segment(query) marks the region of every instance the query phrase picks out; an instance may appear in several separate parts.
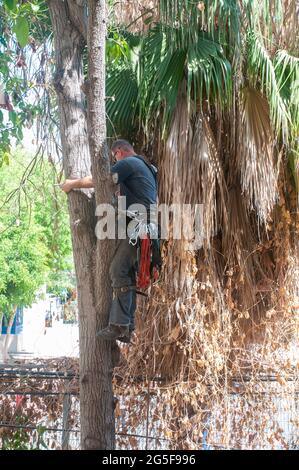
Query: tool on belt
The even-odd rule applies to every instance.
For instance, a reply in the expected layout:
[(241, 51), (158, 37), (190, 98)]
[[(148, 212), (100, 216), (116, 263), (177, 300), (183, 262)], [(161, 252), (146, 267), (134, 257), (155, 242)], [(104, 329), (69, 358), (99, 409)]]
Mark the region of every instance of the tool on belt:
[(137, 261), (138, 265), (137, 284), (137, 288), (142, 289), (147, 289), (150, 285), (151, 281), (157, 281), (162, 263), (161, 259), (159, 233), (159, 227), (154, 223), (146, 224), (146, 218), (144, 214), (139, 214), (138, 211), (126, 211), (127, 215), (134, 221), (133, 227), (128, 227), (129, 243), (133, 245), (137, 245)]
[(154, 282), (158, 280), (159, 274), (161, 267), (160, 241), (156, 239), (152, 240), (148, 235), (147, 237), (139, 240), (139, 260), (138, 266), (139, 266), (137, 278), (137, 287), (140, 289), (144, 289), (148, 288), (152, 280)]

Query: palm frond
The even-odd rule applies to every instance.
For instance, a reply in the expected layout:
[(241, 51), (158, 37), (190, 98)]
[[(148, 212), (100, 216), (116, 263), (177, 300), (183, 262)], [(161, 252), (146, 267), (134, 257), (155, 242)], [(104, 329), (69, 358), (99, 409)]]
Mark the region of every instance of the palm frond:
[(188, 99), (190, 104), (191, 96), (196, 104), (199, 101), (201, 107), (204, 97), (209, 103), (218, 104), (223, 107), (230, 102), (232, 87), (232, 79), (231, 66), (228, 60), (224, 56), (220, 45), (202, 35), (196, 44), (191, 44), (188, 49), (187, 54), (187, 71), (188, 93)]
[(106, 105), (107, 131), (109, 136), (124, 135), (128, 137), (135, 125), (135, 119), (138, 105), (137, 101), (138, 93), (138, 78), (137, 74), (141, 36), (111, 25), (106, 42)]
[(281, 135), (284, 143), (288, 143), (289, 137), (289, 127), (291, 122), (291, 118), (285, 102), (282, 98), (280, 88), (279, 81), (276, 76), (275, 67), (269, 53), (264, 45), (260, 36), (255, 31), (250, 31), (248, 35), (248, 59), (250, 84), (254, 88), (260, 89), (268, 99), (270, 107), (270, 118), (277, 136)]
[(282, 0), (246, 0), (243, 2), (244, 10), (246, 13), (246, 19), (248, 20), (250, 27), (267, 40), (272, 41), (274, 37), (276, 37), (277, 32), (281, 27), (283, 23), (284, 15), (283, 16), (284, 4), (285, 2)]
[(285, 48), (291, 51), (295, 51), (298, 50), (298, 25), (299, 21), (298, 12), (298, 4), (297, 0), (243, 0), (243, 14), (248, 22), (250, 27), (271, 44), (272, 48), (280, 49)]
[(202, 231), (205, 246), (210, 248), (213, 238), (221, 225), (227, 225), (227, 188), (214, 136), (208, 120), (202, 113), (198, 112), (194, 123), (194, 116), (190, 115), (187, 104), (186, 87), (181, 87), (178, 97), (160, 166), (162, 185), (160, 199), (169, 206), (175, 202), (182, 204), (191, 204), (192, 208), (196, 204), (203, 204), (204, 215)]
[(292, 141), (298, 137), (299, 129), (299, 58), (293, 56), (283, 49), (276, 52), (275, 63), (275, 72), (277, 77), (280, 94), (282, 95), (287, 103), (291, 119), (290, 132)]
[[(174, 50), (171, 40), (171, 34), (165, 33), (165, 27), (158, 24), (145, 40), (141, 52), (142, 62), (140, 95), (143, 101), (141, 106), (145, 116), (145, 121), (148, 125), (150, 117), (157, 114), (159, 108), (163, 107), (164, 113), (164, 130), (169, 126), (172, 114), (177, 101), (179, 86), (185, 78), (187, 83), (187, 98), (189, 110), (192, 102), (201, 107), (204, 100), (210, 104), (216, 104), (221, 107), (228, 103), (230, 99), (232, 86), (231, 69), (230, 63), (226, 58), (220, 45), (214, 41), (205, 33), (198, 35), (197, 42), (191, 42), (184, 48)], [(177, 28), (176, 33), (183, 35)]]
[(299, 208), (299, 149), (297, 144), (297, 147), (292, 149), (289, 153), (288, 157), (288, 161), (292, 176), (293, 177), (294, 185), (297, 195), (297, 208)]
[(113, 135), (116, 133), (124, 135), (128, 134), (132, 128), (136, 112), (138, 93), (138, 87), (136, 73), (129, 64), (118, 67), (111, 67), (108, 71), (106, 79), (106, 93), (107, 99), (106, 103), (107, 123), (107, 127), (108, 135)]
[(141, 51), (140, 86), (140, 95), (141, 116), (145, 123), (145, 129), (148, 130), (149, 121), (156, 116), (159, 108), (163, 106), (164, 112), (164, 129), (169, 125), (172, 112), (175, 106), (180, 84), (184, 75), (184, 69), (186, 58), (186, 52), (183, 48), (173, 51), (169, 44), (169, 36), (167, 36), (159, 24), (154, 29), (150, 31), (148, 36), (145, 39)]
[[(197, 43), (200, 35), (204, 31), (208, 31), (213, 39), (221, 44), (230, 46), (231, 51), (235, 52), (238, 48), (240, 43), (240, 9), (238, 3), (233, 0), (207, 0), (199, 2), (192, 0), (174, 0), (170, 1), (160, 0), (159, 5), (160, 20), (161, 24), (165, 25), (167, 33), (170, 35), (171, 42), (175, 48), (186, 48), (192, 43)], [(167, 29), (170, 25), (173, 29)]]
[(249, 209), (256, 209), (259, 220), (266, 223), (278, 198), (277, 173), (274, 162), (274, 142), (273, 133), (271, 128), (269, 108), (266, 98), (259, 92), (251, 88), (244, 88), (242, 92), (242, 104), (241, 121), (242, 123), (241, 136), (238, 158), (241, 176), (241, 186), (247, 200)]
[(241, 11), (238, 2), (231, 0), (206, 0), (206, 15), (207, 29), (217, 41), (224, 45), (227, 44), (231, 49), (233, 55), (237, 52), (240, 46), (240, 33), (241, 23), (240, 25)]

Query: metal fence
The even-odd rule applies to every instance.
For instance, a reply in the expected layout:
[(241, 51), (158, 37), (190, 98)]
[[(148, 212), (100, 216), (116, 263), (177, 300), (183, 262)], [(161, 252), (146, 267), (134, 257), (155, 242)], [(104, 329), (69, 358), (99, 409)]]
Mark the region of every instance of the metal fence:
[[(78, 391), (71, 388), (78, 388), (78, 376), (70, 372), (60, 372), (30, 368), (4, 367), (0, 365), (0, 408), (3, 412), (0, 416), (0, 447), (4, 448), (3, 431), (11, 435), (11, 443), (14, 438), (22, 436), (21, 431), (25, 432), (27, 437), (26, 445), (30, 448), (51, 449), (80, 449), (80, 408)], [(252, 393), (250, 397), (237, 393), (230, 393), (227, 397), (225, 407), (220, 403), (216, 403), (212, 409), (206, 410), (206, 418), (204, 423), (201, 422), (201, 438), (197, 441), (198, 449), (295, 449), (299, 449), (298, 430), (298, 386), (295, 380), (288, 384), (288, 388), (283, 394), (279, 394), (279, 384), (269, 376), (263, 379), (263, 389)], [(120, 406), (121, 414), (116, 418), (117, 434), (117, 449), (133, 449), (164, 450), (172, 448), (172, 440), (159, 432), (159, 421), (154, 421), (151, 413), (153, 396), (145, 395), (139, 399), (145, 413), (135, 427), (128, 428), (126, 424), (130, 411), (120, 396)], [(5, 403), (9, 403), (13, 411), (8, 420), (5, 414)], [(38, 420), (30, 418), (32, 411), (41, 408), (41, 414)], [(51, 417), (51, 413), (44, 411), (55, 404), (56, 414)], [(21, 407), (20, 414), (20, 404), (26, 397), (26, 406)], [(55, 381), (56, 388), (52, 386)]]

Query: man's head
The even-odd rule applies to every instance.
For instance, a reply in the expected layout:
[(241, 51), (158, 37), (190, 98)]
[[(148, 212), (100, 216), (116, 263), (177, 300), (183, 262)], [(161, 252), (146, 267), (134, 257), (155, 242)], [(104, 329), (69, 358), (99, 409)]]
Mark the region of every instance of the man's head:
[(136, 154), (133, 147), (129, 142), (125, 140), (120, 139), (118, 140), (117, 140), (113, 143), (111, 149), (113, 159), (114, 158), (118, 161), (132, 155), (136, 155)]

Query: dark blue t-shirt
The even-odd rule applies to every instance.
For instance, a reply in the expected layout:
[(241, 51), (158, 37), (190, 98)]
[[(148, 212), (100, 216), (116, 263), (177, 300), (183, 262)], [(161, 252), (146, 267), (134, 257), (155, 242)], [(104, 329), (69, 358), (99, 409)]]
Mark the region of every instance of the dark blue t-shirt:
[(129, 156), (113, 165), (111, 169), (112, 175), (117, 173), (118, 177), (114, 181), (118, 184), (120, 184), (120, 196), (126, 196), (126, 209), (132, 204), (142, 204), (148, 209), (150, 208), (150, 204), (156, 204), (157, 194), (157, 184), (153, 169), (153, 172), (144, 161), (134, 156)]

